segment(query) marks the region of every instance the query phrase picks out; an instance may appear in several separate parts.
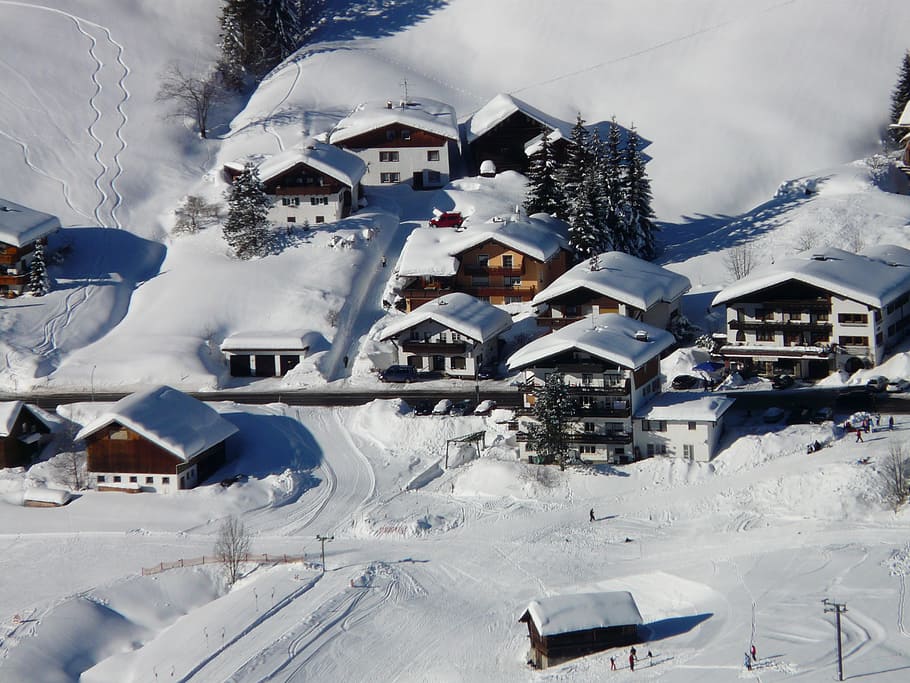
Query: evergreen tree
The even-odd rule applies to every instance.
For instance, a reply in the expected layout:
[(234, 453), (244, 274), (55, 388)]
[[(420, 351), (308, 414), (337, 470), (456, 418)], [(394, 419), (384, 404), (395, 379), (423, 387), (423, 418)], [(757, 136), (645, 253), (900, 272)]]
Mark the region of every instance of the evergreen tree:
[(593, 174), (589, 172), (582, 180), (581, 184), (577, 187), (575, 195), (568, 198), (569, 243), (578, 259), (588, 258), (604, 251), (604, 235), (598, 213), (598, 188)]
[(258, 11), (258, 0), (224, 0), (220, 18), (220, 47), (219, 70), (226, 85), (239, 90), (243, 84), (244, 76), (255, 61), (255, 56), (258, 50), (256, 30)]
[(32, 260), (29, 267), (29, 281), (28, 290), (31, 295), (39, 297), (46, 295), (49, 290), (49, 281), (47, 273), (46, 262), (43, 242), (40, 239), (36, 244)]
[(640, 139), (633, 124), (630, 132), (625, 151), (624, 176), (625, 194), (631, 216), (631, 224), (636, 240), (633, 254), (641, 258), (650, 260), (655, 258), (657, 253), (656, 237), (657, 227), (653, 222), (654, 214), (651, 204), (652, 196), (650, 181), (647, 174), (643, 157), (640, 150)]
[[(897, 123), (910, 99), (910, 49), (904, 54), (899, 71), (897, 82), (892, 92), (890, 118), (890, 123)], [(892, 140), (895, 144), (899, 143), (901, 138), (907, 133), (907, 129), (890, 129), (889, 132)]]
[(603, 210), (605, 230), (613, 249), (635, 255), (634, 241), (629, 216), (628, 199), (623, 181), (623, 160), (620, 128), (613, 117), (610, 125), (603, 158), (603, 181), (605, 196), (605, 206)]
[(544, 211), (554, 216), (565, 215), (565, 207), (556, 176), (557, 167), (548, 130), (544, 130), (540, 146), (531, 156), (528, 173), (529, 187), (525, 207), (528, 215)]
[(267, 216), (271, 203), (264, 189), (256, 168), (248, 163), (242, 172), (235, 180), (227, 196), (228, 214), (223, 227), (224, 238), (239, 258), (246, 259), (267, 254), (271, 246), (271, 232)]
[(566, 160), (557, 176), (563, 197), (568, 199), (577, 195), (577, 191), (590, 169), (591, 161), (589, 133), (584, 125), (584, 121), (579, 113), (575, 124), (572, 129), (570, 137), (571, 143), (568, 147)]
[(534, 423), (529, 426), (527, 443), (529, 450), (536, 451), (539, 464), (550, 464), (556, 462), (564, 469), (568, 454), (569, 437), (572, 427), (573, 407), (562, 374), (552, 373), (547, 378), (543, 386), (536, 389), (534, 393), (535, 399), (533, 410)]

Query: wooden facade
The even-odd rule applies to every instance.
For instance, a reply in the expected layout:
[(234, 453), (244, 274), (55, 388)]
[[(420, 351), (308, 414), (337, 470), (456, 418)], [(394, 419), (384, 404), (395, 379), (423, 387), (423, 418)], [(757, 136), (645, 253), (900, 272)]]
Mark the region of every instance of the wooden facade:
[(543, 133), (550, 133), (550, 129), (521, 111), (517, 111), (469, 144), (475, 173), (479, 173), (479, 168), (483, 161), (490, 160), (495, 164), (497, 171), (512, 170), (524, 173), (528, 171), (529, 159), (525, 152), (526, 144)]
[[(35, 250), (36, 241), (18, 247), (0, 242), (0, 296), (11, 298), (21, 294), (28, 285), (29, 276), (28, 272), (32, 255)], [(41, 242), (46, 245), (46, 239), (42, 237)]]
[(40, 449), (50, 431), (49, 427), (29, 410), (27, 406), (22, 406), (8, 436), (0, 438), (0, 468), (13, 467), (25, 467), (30, 464)]
[(397, 123), (381, 127), (341, 141), (337, 145), (345, 149), (355, 150), (368, 149), (388, 149), (411, 148), (442, 147), (447, 145), (449, 141), (447, 137), (426, 131), (410, 127), (403, 124)]
[(545, 668), (563, 663), (570, 660), (612, 648), (628, 646), (643, 641), (638, 626), (634, 624), (616, 626), (605, 628), (593, 628), (546, 636), (540, 635), (530, 614), (526, 612), (519, 620), (528, 624), (530, 643), (530, 656), (532, 664), (538, 668)]

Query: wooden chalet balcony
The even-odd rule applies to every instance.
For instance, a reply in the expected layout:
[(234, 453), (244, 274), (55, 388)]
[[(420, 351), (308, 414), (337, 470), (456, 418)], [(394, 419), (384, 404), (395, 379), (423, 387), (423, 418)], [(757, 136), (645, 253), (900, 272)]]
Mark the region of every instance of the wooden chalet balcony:
[(518, 268), (488, 267), (482, 266), (467, 266), (463, 268), (465, 274), (473, 276), (484, 276), (484, 275), (504, 277), (518, 277), (523, 274), (522, 269)]
[(477, 297), (487, 297), (498, 296), (511, 297), (519, 296), (529, 301), (536, 293), (536, 286), (526, 285), (517, 285), (515, 286), (493, 287), (487, 286), (473, 287), (468, 291), (473, 291)]
[[(610, 444), (623, 445), (632, 443), (632, 434), (628, 432), (620, 431), (602, 433), (580, 432), (567, 435), (567, 442), (572, 443), (597, 444)], [(526, 432), (518, 432), (515, 439), (519, 442), (528, 442), (528, 436)]]
[(28, 245), (32, 248), (26, 247), (21, 249), (9, 246), (10, 247), (0, 248), (0, 265), (13, 265), (19, 262), (24, 254), (30, 253), (33, 249), (33, 245)]
[(28, 281), (28, 275), (0, 275), (0, 286), (14, 286), (18, 287), (25, 286)]
[(301, 186), (284, 186), (274, 188), (272, 193), (276, 196), (323, 196), (336, 194), (343, 188), (339, 185), (303, 185)]
[(730, 329), (748, 331), (771, 331), (775, 330), (779, 331), (797, 333), (805, 331), (824, 333), (830, 333), (833, 328), (831, 322), (820, 322), (780, 321), (776, 320), (762, 321), (748, 321), (730, 320), (729, 325)]
[[(625, 382), (615, 384), (601, 385), (566, 385), (569, 394), (575, 396), (594, 395), (603, 395), (626, 396), (630, 394), (631, 388), (630, 383), (627, 379)], [(531, 381), (517, 384), (518, 390), (529, 394), (543, 385), (541, 383)]]
[(831, 308), (831, 302), (824, 298), (819, 298), (815, 299), (793, 299), (763, 300), (758, 302), (764, 309), (791, 312), (830, 312)]
[[(594, 417), (627, 418), (631, 417), (631, 410), (629, 406), (621, 408), (610, 406), (595, 406), (587, 407), (575, 406), (572, 410), (572, 416), (577, 418)], [(513, 409), (513, 413), (517, 416), (529, 416), (533, 415), (533, 408), (527, 407), (522, 407)]]
[(432, 287), (423, 287), (415, 286), (413, 287), (406, 287), (401, 290), (401, 294), (406, 298), (436, 298), (453, 292), (454, 291), (450, 286)]
[(466, 342), (460, 342), (445, 343), (441, 342), (429, 342), (418, 340), (406, 340), (401, 345), (402, 350), (409, 353), (422, 354), (449, 355), (457, 355), (464, 354), (466, 350)]

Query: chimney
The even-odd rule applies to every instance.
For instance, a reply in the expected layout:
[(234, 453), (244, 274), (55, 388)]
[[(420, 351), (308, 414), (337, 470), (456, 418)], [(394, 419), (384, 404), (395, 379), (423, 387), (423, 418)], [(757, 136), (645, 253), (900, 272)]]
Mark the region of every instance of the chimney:
[(643, 330), (639, 330), (635, 332), (634, 337), (637, 341), (645, 342), (649, 341), (649, 337), (647, 331)]
[(391, 109), (393, 108), (393, 104), (392, 100), (388, 99), (386, 103), (386, 107), (387, 109)]

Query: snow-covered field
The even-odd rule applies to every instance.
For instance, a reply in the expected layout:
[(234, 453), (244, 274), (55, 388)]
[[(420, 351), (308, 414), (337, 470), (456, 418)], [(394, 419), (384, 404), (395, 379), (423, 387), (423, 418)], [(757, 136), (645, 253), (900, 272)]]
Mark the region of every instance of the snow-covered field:
[[(711, 329), (707, 305), (728, 278), (723, 251), (752, 240), (760, 260), (826, 244), (852, 248), (886, 241), (906, 245), (910, 208), (905, 181), (865, 158), (875, 151), (910, 19), (910, 5), (897, 1), (611, 0), (559, 3), (548, 0), (331, 0), (337, 16), (322, 29), (320, 40), (274, 71), (248, 101), (231, 103), (215, 118), (211, 140), (201, 141), (154, 100), (158, 75), (169, 61), (206, 66), (215, 52), (217, 0), (0, 1), (0, 173), (3, 197), (59, 215), (67, 228), (53, 238), (52, 294), (0, 302), (0, 389), (10, 392), (128, 390), (163, 381), (191, 391), (233, 386), (217, 346), (227, 334), (253, 329), (313, 331), (325, 342), (287, 378), (252, 382), (259, 389), (370, 386), (372, 361), (387, 352), (369, 336), (381, 326), (392, 267), (408, 233), (440, 207), (460, 209), (477, 221), (508, 210), (521, 200), (521, 178), (465, 179), (438, 193), (374, 192), (365, 211), (311, 235), (288, 235), (279, 254), (243, 264), (231, 259), (216, 227), (195, 236), (171, 237), (172, 209), (187, 192), (220, 198), (220, 164), (248, 154), (272, 154), (328, 128), (361, 100), (398, 98), (405, 79), (410, 92), (452, 103), (462, 119), (503, 90), (559, 117), (635, 124), (648, 140), (656, 208), (664, 229), (662, 262), (693, 280), (685, 314)], [(538, 673), (525, 666), (526, 627), (516, 621), (531, 598), (568, 592), (631, 589), (651, 630), (653, 659), (633, 676), (672, 681), (834, 679), (834, 619), (823, 611), (823, 597), (848, 603), (844, 632), (847, 676), (902, 682), (910, 670), (904, 579), (910, 561), (906, 513), (892, 514), (881, 500), (880, 473), (891, 443), (904, 443), (910, 421), (859, 444), (841, 440), (809, 457), (805, 444), (832, 439), (831, 426), (773, 428), (735, 412), (725, 451), (711, 466), (660, 458), (617, 469), (561, 472), (518, 464), (505, 427), (494, 418), (414, 418), (397, 402), (377, 402), (359, 409), (217, 406), (243, 432), (221, 476), (248, 475), (229, 489), (213, 485), (165, 496), (85, 493), (62, 509), (21, 508), (23, 489), (54, 477), (48, 464), (0, 472), (0, 681), (358, 681), (632, 680), (629, 670), (607, 673), (609, 653)], [(212, 564), (141, 577), (141, 568), (211, 553), (217, 525), (228, 514), (239, 514), (254, 533), (254, 552), (307, 554), (310, 563), (256, 567), (228, 593)], [(483, 459), (445, 452), (445, 439), (481, 429), (488, 433)], [(331, 535), (325, 575), (317, 569), (317, 534)], [(741, 656), (754, 636), (761, 664), (747, 674)], [(104, 406), (80, 403), (65, 413), (82, 422)], [(902, 353), (881, 373), (906, 377), (910, 363)], [(689, 370), (692, 354), (678, 356), (672, 372)], [(330, 246), (336, 236), (350, 238), (351, 248)]]

